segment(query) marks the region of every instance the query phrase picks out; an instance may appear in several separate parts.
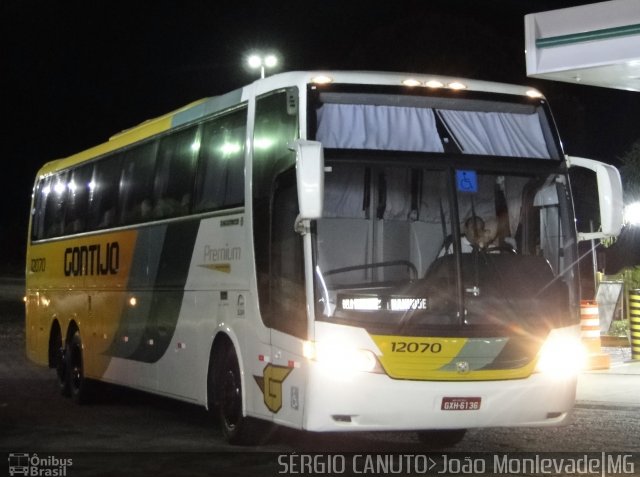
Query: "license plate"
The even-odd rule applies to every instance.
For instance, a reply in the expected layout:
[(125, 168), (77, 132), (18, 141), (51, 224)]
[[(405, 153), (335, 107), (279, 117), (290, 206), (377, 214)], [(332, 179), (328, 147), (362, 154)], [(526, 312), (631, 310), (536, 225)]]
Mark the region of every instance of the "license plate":
[(450, 411), (468, 411), (479, 410), (481, 405), (481, 397), (443, 397), (441, 405), (441, 410)]

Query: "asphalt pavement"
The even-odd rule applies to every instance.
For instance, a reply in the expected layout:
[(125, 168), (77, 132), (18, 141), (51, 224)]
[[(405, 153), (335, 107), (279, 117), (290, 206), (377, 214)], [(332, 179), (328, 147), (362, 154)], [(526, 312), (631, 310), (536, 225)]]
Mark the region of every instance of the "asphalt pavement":
[(632, 360), (630, 347), (617, 347), (613, 348), (602, 348), (602, 353), (610, 355), (610, 366), (605, 369), (583, 371), (579, 378), (576, 399), (578, 404), (632, 407), (640, 407), (640, 360)]

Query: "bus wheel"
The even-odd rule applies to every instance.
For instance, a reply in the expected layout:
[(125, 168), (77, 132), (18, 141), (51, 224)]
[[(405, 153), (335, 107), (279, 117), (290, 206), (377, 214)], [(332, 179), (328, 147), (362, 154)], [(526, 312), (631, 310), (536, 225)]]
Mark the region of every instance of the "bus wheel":
[(56, 371), (58, 387), (62, 396), (66, 397), (70, 397), (70, 389), (68, 384), (67, 371), (66, 349), (64, 345), (59, 327), (55, 326), (51, 331), (50, 344), (50, 366), (55, 367)]
[(444, 430), (430, 430), (417, 432), (417, 436), (421, 443), (425, 444), (431, 448), (438, 449), (452, 447), (459, 443), (464, 437), (467, 429), (446, 429)]
[(66, 349), (61, 342), (56, 352), (56, 371), (57, 377), (58, 387), (62, 396), (66, 397), (70, 397), (71, 393), (70, 392), (69, 382), (67, 374), (67, 368)]
[(239, 445), (255, 445), (265, 438), (264, 430), (258, 420), (243, 415), (242, 402), (242, 382), (237, 357), (232, 347), (228, 346), (224, 352), (217, 370), (214, 380), (217, 410), (224, 437), (230, 444)]
[(67, 347), (66, 358), (66, 369), (67, 383), (71, 399), (77, 404), (85, 404), (89, 401), (90, 385), (84, 374), (84, 368), (82, 342), (79, 331), (76, 331), (72, 337)]

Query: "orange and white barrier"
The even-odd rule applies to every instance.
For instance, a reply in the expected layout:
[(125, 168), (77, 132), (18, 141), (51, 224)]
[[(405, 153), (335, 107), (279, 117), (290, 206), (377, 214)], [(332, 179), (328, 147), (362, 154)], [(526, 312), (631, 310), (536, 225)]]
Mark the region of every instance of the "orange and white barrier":
[(587, 353), (587, 358), (586, 369), (608, 369), (610, 366), (610, 356), (602, 351), (600, 333), (600, 323), (598, 306), (596, 301), (590, 300), (581, 300), (581, 339)]

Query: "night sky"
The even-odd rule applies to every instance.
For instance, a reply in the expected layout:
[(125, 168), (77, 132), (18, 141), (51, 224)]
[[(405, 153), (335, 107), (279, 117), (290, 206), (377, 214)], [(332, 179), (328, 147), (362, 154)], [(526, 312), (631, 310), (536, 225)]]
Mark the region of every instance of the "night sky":
[(276, 51), (282, 61), (277, 71), (314, 69), (371, 70), (432, 73), (533, 85), (546, 94), (554, 114), (566, 153), (615, 163), (639, 136), (640, 94), (530, 79), (526, 78), (524, 50), (524, 14), (595, 2), (591, 1), (545, 0), (431, 0), (370, 2), (356, 1), (205, 1), (1, 0), (0, 5), (0, 51), (4, 124), (3, 129), (4, 198), (2, 207), (0, 269), (22, 270), (33, 175), (44, 162), (69, 155), (104, 141), (117, 132), (203, 97), (218, 95), (253, 81), (257, 74), (244, 67), (244, 59), (251, 50)]

